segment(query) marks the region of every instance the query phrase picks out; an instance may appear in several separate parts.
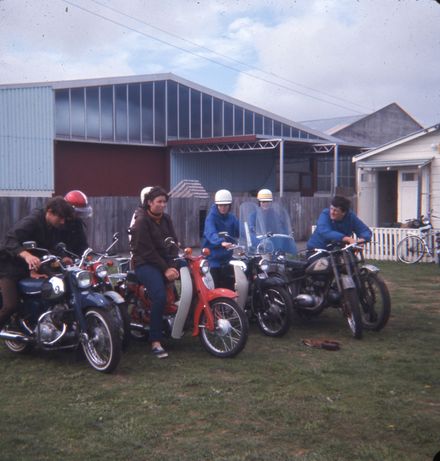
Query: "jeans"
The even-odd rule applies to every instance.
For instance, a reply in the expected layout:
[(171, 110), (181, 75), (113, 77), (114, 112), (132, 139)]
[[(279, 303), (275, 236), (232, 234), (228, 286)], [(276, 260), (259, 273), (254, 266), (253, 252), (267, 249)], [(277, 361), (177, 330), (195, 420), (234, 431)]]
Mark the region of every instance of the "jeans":
[(150, 341), (160, 341), (163, 337), (162, 331), (163, 321), (163, 315), (166, 304), (166, 282), (163, 273), (155, 266), (148, 264), (144, 264), (135, 268), (135, 272), (138, 279), (147, 289), (149, 298), (151, 302), (150, 329), (149, 336)]

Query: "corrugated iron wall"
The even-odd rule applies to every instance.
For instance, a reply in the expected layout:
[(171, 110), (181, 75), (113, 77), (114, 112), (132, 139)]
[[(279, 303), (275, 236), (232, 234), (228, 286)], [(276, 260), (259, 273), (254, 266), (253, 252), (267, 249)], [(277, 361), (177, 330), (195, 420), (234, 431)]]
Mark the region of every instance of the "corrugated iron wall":
[(187, 153), (171, 153), (171, 188), (175, 187), (183, 179), (198, 179), (209, 193), (223, 188), (229, 189), (233, 192), (255, 192), (261, 188), (265, 187), (275, 190), (277, 159), (277, 153), (273, 151), (239, 151), (233, 152)]
[(53, 111), (54, 105), (52, 87), (31, 87), (29, 88), (10, 88), (0, 89), (0, 194), (5, 195), (38, 195), (47, 196), (52, 194), (54, 187), (53, 158), (53, 146), (54, 130)]

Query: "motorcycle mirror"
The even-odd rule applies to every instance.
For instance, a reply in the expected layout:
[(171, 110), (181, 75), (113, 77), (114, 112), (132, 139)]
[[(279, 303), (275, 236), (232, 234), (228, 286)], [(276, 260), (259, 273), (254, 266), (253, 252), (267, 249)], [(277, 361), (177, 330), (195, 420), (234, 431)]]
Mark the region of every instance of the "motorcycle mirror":
[(115, 241), (119, 239), (120, 234), (119, 232), (115, 232), (113, 235), (112, 240)]

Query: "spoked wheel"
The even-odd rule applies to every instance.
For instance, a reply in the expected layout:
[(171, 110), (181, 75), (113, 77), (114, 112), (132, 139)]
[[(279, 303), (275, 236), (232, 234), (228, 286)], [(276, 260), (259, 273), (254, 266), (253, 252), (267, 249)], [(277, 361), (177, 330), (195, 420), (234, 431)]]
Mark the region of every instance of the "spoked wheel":
[(348, 288), (343, 290), (343, 305), (342, 309), (353, 335), (357, 339), (361, 339), (363, 331), (362, 318), (359, 305), (357, 290), (354, 288)]
[(208, 352), (215, 356), (224, 358), (236, 356), (244, 347), (247, 341), (248, 335), (248, 320), (246, 315), (236, 302), (228, 298), (217, 298), (210, 302), (210, 306), (214, 319), (214, 330), (210, 332), (206, 326), (206, 315), (203, 313), (201, 317), (201, 322), (200, 339), (203, 346)]
[(425, 253), (426, 247), (424, 241), (419, 237), (414, 235), (410, 235), (401, 240), (398, 244), (397, 249), (397, 255), (400, 261), (407, 264), (412, 264), (416, 263), (421, 260)]
[(265, 335), (275, 337), (284, 335), (290, 329), (291, 301), (290, 297), (285, 289), (281, 287), (269, 288), (263, 291), (263, 305), (258, 308), (256, 315), (259, 328)]
[(368, 330), (379, 331), (386, 325), (390, 317), (391, 305), (391, 298), (386, 284), (380, 275), (373, 273), (368, 273), (361, 277), (362, 288), (360, 294), (360, 299), (362, 322), (364, 328)]
[(82, 342), (82, 346), (86, 357), (90, 365), (98, 371), (108, 373), (112, 372), (117, 366), (120, 360), (121, 354), (121, 339), (118, 330), (114, 325), (111, 313), (98, 309), (91, 308), (86, 311), (85, 316), (87, 327), (87, 331), (88, 339)]
[(29, 353), (32, 349), (32, 345), (28, 343), (19, 341), (9, 340), (5, 340), (5, 344), (6, 346), (11, 352), (19, 354), (24, 354)]

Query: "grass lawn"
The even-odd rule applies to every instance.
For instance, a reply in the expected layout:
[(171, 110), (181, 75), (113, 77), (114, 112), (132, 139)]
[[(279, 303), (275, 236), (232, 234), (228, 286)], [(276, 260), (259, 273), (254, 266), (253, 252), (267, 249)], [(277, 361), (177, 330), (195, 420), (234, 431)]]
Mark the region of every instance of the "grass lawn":
[[(111, 376), (97, 373), (72, 352), (34, 352), (25, 356), (14, 355), (0, 344), (0, 460), (203, 460), (247, 461), (256, 460), (302, 460), (306, 461), (365, 460), (431, 461), (440, 448), (440, 267), (423, 264), (411, 266), (394, 263), (380, 263), (382, 274), (389, 285), (392, 298), (392, 313), (389, 323), (381, 333), (366, 332), (362, 341), (352, 338), (347, 324), (338, 311), (329, 308), (319, 317), (307, 323), (298, 319), (284, 338), (264, 337), (252, 323), (249, 340), (243, 352), (233, 359), (216, 359), (203, 350), (197, 338), (188, 337), (168, 344), (170, 356), (166, 361), (152, 357), (146, 344), (134, 342), (123, 357), (119, 368)], [(327, 338), (341, 341), (341, 350), (335, 351), (308, 348), (301, 343), (303, 338)]]

